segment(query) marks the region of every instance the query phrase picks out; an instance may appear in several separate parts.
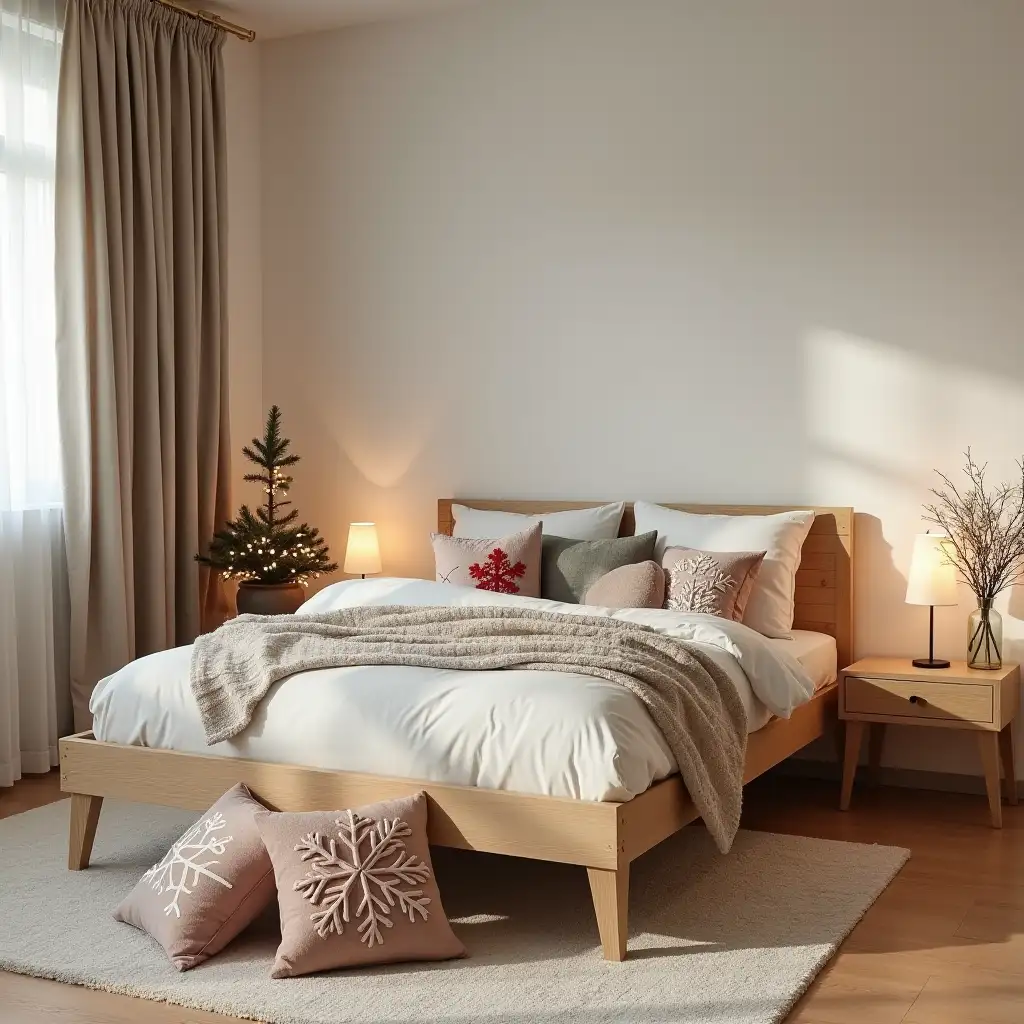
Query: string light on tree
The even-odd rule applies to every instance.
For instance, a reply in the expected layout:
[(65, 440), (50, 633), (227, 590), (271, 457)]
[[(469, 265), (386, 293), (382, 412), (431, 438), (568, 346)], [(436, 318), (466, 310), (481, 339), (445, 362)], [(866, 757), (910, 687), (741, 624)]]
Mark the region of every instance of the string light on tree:
[(237, 517), (215, 533), (206, 555), (196, 555), (196, 560), (219, 571), (222, 578), (271, 584), (300, 583), (304, 585), (323, 574), (335, 571), (338, 565), (330, 561), (329, 549), (317, 529), (305, 523), (295, 524), (299, 513), (293, 508), (281, 513), (292, 502), (283, 497), (289, 493), (293, 478), (284, 471), (301, 459), (298, 455), (288, 454), (290, 439), (282, 437), (280, 430), (281, 410), (275, 405), (270, 409), (263, 439), (254, 438), (251, 445), (243, 448), (243, 455), (260, 470), (244, 476), (245, 481), (260, 484), (268, 499), (253, 512), (247, 505), (241, 506)]

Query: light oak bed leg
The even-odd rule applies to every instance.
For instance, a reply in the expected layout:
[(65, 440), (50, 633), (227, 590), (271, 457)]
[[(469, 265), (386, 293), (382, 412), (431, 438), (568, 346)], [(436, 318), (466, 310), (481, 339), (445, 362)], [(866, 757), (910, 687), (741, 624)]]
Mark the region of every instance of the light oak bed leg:
[(88, 867), (103, 801), (103, 797), (78, 794), (72, 794), (70, 820), (68, 860), (69, 870), (81, 870)]
[(879, 786), (879, 777), (887, 727), (886, 723), (871, 723), (869, 734), (869, 775), (871, 786)]
[(629, 866), (625, 864), (616, 870), (588, 867), (588, 875), (604, 957), (608, 961), (623, 961), (626, 957), (628, 918)]
[(837, 761), (842, 761), (845, 749), (846, 721), (838, 718), (832, 723), (832, 737)]
[(866, 723), (862, 721), (846, 720), (845, 750), (840, 802), (840, 809), (844, 811), (848, 810), (850, 805), (853, 784), (857, 769), (863, 737), (866, 727)]

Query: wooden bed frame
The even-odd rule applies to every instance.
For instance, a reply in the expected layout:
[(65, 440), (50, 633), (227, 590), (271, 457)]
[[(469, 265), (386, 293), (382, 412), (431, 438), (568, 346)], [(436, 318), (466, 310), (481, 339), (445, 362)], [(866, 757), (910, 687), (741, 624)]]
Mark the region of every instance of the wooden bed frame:
[[(242, 781), (273, 809), (295, 811), (356, 806), (424, 790), (429, 802), (429, 839), (434, 844), (586, 866), (605, 959), (620, 961), (626, 956), (629, 867), (633, 860), (699, 816), (679, 776), (661, 780), (633, 799), (622, 803), (585, 801), (214, 756), (100, 742), (88, 731), (60, 740), (61, 789), (71, 795), (69, 869), (87, 868), (104, 797), (199, 810), (207, 808), (232, 785)], [(836, 637), (840, 669), (852, 661), (852, 592), (853, 512), (852, 508), (815, 508), (816, 517), (802, 551), (796, 594), (796, 627), (828, 633)], [(749, 737), (744, 782), (748, 782), (824, 734), (836, 720), (837, 687), (833, 683), (785, 720), (774, 720)], [(601, 502), (458, 500), (473, 507), (536, 514), (592, 506)], [(688, 511), (721, 514), (767, 514), (801, 506), (670, 506)], [(438, 530), (451, 534), (453, 523), (450, 498), (438, 501)], [(633, 533), (632, 506), (627, 506), (620, 533)]]

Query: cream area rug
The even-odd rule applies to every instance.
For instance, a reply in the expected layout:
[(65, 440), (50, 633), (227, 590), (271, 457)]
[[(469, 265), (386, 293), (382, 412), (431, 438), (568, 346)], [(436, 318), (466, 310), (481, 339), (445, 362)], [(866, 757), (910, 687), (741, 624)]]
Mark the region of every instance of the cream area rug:
[(741, 831), (729, 856), (719, 855), (704, 828), (688, 827), (634, 863), (631, 881), (629, 960), (620, 964), (602, 960), (585, 869), (460, 851), (435, 850), (435, 867), (446, 911), (470, 955), (464, 960), (429, 965), (401, 965), (285, 980), (269, 978), (276, 941), (276, 916), (269, 914), (215, 959), (187, 973), (178, 973), (150, 937), (112, 919), (111, 910), (196, 816), (164, 808), (108, 802), (103, 807), (91, 868), (80, 873), (66, 870), (68, 800), (0, 821), (0, 968), (277, 1024), (438, 1024), (523, 1024), (681, 1022), (696, 1024), (771, 1024), (781, 1019), (910, 855), (903, 849)]

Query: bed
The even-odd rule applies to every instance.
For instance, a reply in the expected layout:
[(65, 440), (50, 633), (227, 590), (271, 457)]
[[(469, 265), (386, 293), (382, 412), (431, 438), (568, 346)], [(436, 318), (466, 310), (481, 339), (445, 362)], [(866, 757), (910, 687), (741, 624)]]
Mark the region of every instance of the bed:
[[(87, 866), (104, 796), (204, 810), (234, 782), (244, 781), (268, 804), (283, 811), (355, 806), (423, 789), (430, 800), (430, 838), (432, 843), (583, 865), (588, 869), (604, 956), (615, 961), (626, 956), (629, 862), (697, 816), (659, 731), (633, 696), (609, 681), (571, 676), (539, 686), (538, 672), (492, 672), (486, 688), (460, 677), (474, 674), (402, 668), (385, 700), (366, 669), (318, 670), (277, 683), (249, 730), (232, 740), (209, 748), (187, 684), (188, 647), (138, 660), (114, 687), (106, 680), (94, 694), (95, 731), (61, 740), (62, 789), (72, 794), (69, 868)], [(794, 640), (760, 642), (782, 646), (812, 680), (815, 691), (785, 718), (773, 717), (748, 680), (759, 675), (721, 650), (732, 648), (711, 629), (689, 636), (727, 666), (748, 714), (747, 782), (821, 735), (835, 718), (836, 668), (850, 661), (852, 638), (851, 571), (853, 516), (848, 508), (820, 508), (805, 542), (797, 582)], [(310, 601), (393, 603), (437, 603), (435, 584), (422, 581), (378, 580), (338, 585)], [(496, 502), (467, 499), (473, 507), (538, 514), (586, 505), (580, 502)], [(722, 514), (766, 514), (780, 508), (673, 506), (684, 510)], [(330, 700), (338, 691), (337, 672), (345, 672), (346, 705), (332, 718)], [(438, 502), (438, 530), (452, 532), (451, 500)], [(620, 533), (633, 531), (631, 508), (627, 506)], [(340, 743), (338, 732), (347, 719), (356, 729)], [(376, 742), (359, 745), (357, 735), (372, 736)], [(487, 743), (475, 735), (487, 722)], [(594, 715), (609, 727), (593, 730)], [(524, 726), (524, 707), (534, 717)]]

